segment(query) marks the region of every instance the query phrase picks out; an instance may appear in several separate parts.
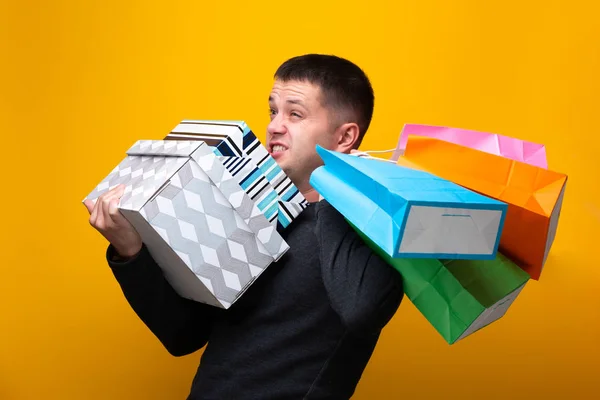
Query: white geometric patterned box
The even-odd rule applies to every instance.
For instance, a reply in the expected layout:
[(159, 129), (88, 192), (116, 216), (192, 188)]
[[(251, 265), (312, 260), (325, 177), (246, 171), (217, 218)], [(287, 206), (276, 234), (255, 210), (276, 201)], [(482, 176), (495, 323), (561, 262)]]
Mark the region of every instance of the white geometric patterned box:
[(127, 185), (119, 205), (120, 211), (134, 226), (173, 288), (183, 297), (222, 308), (229, 308), (271, 263), (278, 260), (290, 247), (267, 219), (207, 144), (202, 141), (178, 141), (144, 140), (135, 143), (127, 152), (127, 157), (85, 198), (95, 200), (102, 194), (120, 184)]

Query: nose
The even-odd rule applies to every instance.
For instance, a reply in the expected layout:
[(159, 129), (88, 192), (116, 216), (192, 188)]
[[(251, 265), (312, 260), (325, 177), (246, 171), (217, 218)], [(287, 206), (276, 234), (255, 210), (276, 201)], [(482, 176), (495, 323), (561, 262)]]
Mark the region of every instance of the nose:
[(267, 128), (267, 132), (271, 135), (283, 134), (287, 133), (287, 128), (282, 114), (280, 113), (276, 115), (275, 115), (269, 124)]

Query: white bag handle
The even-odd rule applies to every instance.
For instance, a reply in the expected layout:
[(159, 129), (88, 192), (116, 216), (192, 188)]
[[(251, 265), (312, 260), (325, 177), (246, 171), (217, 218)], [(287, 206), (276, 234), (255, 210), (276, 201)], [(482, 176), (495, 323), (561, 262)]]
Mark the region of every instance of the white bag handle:
[(370, 151), (366, 151), (352, 150), (350, 154), (350, 155), (360, 157), (378, 160), (388, 162), (395, 164), (396, 164), (396, 162), (392, 160), (376, 157), (371, 156), (370, 153), (386, 153), (395, 152), (395, 148), (390, 150)]

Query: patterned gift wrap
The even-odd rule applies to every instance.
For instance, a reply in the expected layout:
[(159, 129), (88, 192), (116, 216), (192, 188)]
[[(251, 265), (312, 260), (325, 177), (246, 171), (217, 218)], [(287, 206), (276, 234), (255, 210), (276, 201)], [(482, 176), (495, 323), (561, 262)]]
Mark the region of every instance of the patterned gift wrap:
[(126, 185), (125, 193), (120, 202), (119, 207), (124, 216), (134, 225), (154, 258), (175, 290), (184, 297), (221, 308), (229, 308), (270, 264), (280, 258), (289, 248), (274, 226), (267, 219), (207, 144), (201, 141), (138, 141), (127, 153), (127, 157), (85, 198), (95, 200), (102, 194), (120, 184)]
[[(276, 194), (277, 208), (277, 221), (282, 228), (286, 228), (309, 204), (292, 182), (285, 174), (264, 146), (244, 121), (190, 120), (182, 120), (163, 140), (198, 140), (203, 141), (213, 148), (216, 155), (225, 157), (242, 158), (247, 158), (251, 159), (260, 173), (252, 169), (244, 169), (245, 172), (235, 171), (235, 162), (227, 163), (228, 167), (238, 178), (239, 182), (244, 182), (243, 186), (248, 194), (252, 196), (250, 190), (263, 189), (267, 181)], [(274, 211), (268, 204), (263, 204), (262, 211)], [(268, 219), (274, 221), (270, 213)], [(261, 178), (265, 178), (266, 182), (262, 182)]]

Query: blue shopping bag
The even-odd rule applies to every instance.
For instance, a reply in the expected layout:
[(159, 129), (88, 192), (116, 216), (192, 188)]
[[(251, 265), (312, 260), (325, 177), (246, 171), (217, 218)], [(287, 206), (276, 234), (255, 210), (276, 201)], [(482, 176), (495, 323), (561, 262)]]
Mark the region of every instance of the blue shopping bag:
[(507, 204), (480, 194), (426, 172), (382, 161), (334, 152), (317, 146), (317, 152), (325, 163), (311, 174), (310, 185), (345, 217), (351, 224), (362, 232), (389, 256), (396, 258), (477, 259), (495, 259), (507, 210)]

